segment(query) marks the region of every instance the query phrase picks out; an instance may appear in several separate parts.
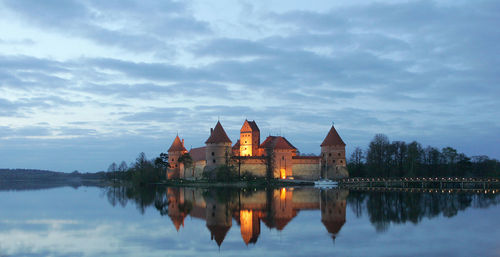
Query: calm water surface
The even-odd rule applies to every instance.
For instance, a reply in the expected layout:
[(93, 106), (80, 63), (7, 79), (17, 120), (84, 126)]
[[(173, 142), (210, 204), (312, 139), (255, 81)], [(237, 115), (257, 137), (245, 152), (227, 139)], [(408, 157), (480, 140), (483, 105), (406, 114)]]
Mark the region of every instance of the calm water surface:
[(153, 190), (141, 190), (130, 188), (62, 187), (43, 190), (17, 191), (0, 191), (0, 256), (224, 256), (451, 256), (500, 256), (499, 195), (492, 193), (422, 193), (350, 191), (339, 189), (288, 188), (261, 190), (220, 189), (216, 190), (185, 188), (157, 188)]

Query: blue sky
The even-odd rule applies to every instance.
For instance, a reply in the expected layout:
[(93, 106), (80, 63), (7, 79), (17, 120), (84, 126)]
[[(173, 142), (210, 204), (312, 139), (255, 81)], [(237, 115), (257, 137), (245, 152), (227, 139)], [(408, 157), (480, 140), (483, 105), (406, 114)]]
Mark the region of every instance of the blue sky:
[(63, 0), (0, 0), (0, 166), (4, 168), (36, 168), (63, 171), (79, 170), (92, 172), (105, 169), (112, 162), (131, 161), (143, 150), (150, 158), (167, 149), (177, 133), (186, 140), (186, 147), (202, 146), (218, 117), (234, 142), (245, 118), (257, 121), (263, 136), (282, 134), (304, 153), (319, 153), (319, 146), (333, 120), (350, 153), (356, 146), (366, 147), (376, 133), (385, 133), (392, 140), (417, 140), (425, 146), (451, 146), (469, 155), (485, 154), (495, 158), (500, 158), (499, 84), (500, 64), (500, 1), (490, 1), (201, 1)]

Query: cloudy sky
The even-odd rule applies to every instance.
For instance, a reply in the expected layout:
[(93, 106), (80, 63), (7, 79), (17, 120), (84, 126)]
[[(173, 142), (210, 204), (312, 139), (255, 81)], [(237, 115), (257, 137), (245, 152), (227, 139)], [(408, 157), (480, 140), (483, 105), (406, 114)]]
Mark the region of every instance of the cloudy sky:
[(245, 118), (257, 121), (263, 135), (285, 135), (302, 153), (319, 153), (319, 145), (333, 122), (351, 151), (357, 146), (365, 147), (376, 133), (385, 133), (392, 140), (416, 140), (425, 145), (440, 147), (449, 145), (469, 155), (485, 154), (495, 158), (500, 158), (500, 100), (500, 1), (352, 1), (271, 1), (235, 1), (81, 0), (0, 0), (0, 168), (34, 168), (68, 171), (78, 170), (92, 172), (105, 169), (113, 161), (131, 161), (143, 150), (150, 158), (167, 149), (177, 133), (185, 139), (187, 148), (201, 146), (219, 117), (232, 140), (236, 141), (239, 129)]

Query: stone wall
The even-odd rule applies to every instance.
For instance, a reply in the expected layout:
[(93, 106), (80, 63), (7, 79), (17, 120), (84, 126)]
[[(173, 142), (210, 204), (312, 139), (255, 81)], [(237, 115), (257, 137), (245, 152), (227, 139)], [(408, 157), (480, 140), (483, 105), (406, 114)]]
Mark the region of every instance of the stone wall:
[(293, 158), (293, 164), (292, 168), (293, 172), (293, 176), (295, 179), (316, 180), (320, 178), (321, 169), (320, 158), (316, 157), (309, 157), (297, 156)]
[(206, 165), (206, 161), (204, 160), (200, 160), (202, 161), (193, 162), (193, 165), (190, 167), (184, 170), (184, 174), (185, 178), (190, 179), (201, 179), (204, 168)]
[[(242, 159), (241, 170), (241, 174), (242, 174), (247, 171), (258, 177), (265, 177), (266, 175), (266, 166), (264, 162), (260, 159), (244, 159), (243, 161)], [(238, 169), (238, 165), (235, 165), (237, 170)]]

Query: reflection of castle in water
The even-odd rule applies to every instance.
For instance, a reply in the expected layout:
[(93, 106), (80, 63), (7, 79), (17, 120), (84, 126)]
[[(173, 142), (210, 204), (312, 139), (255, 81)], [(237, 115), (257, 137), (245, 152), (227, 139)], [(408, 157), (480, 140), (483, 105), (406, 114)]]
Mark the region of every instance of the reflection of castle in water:
[(233, 224), (233, 218), (240, 227), (241, 236), (245, 244), (256, 243), (261, 232), (261, 222), (271, 229), (283, 230), (292, 219), (302, 210), (321, 210), (321, 221), (330, 235), (335, 239), (345, 222), (347, 190), (336, 189), (323, 191), (308, 189), (269, 189), (265, 191), (257, 191), (247, 194), (243, 191), (233, 192), (232, 194), (227, 192), (207, 191), (199, 189), (179, 188), (167, 188), (168, 214), (177, 230), (181, 228), (187, 215), (204, 220), (213, 240), (220, 246)]

